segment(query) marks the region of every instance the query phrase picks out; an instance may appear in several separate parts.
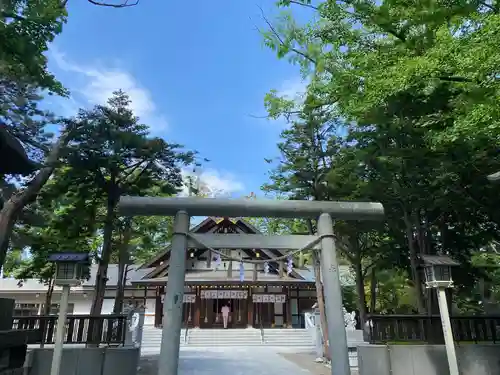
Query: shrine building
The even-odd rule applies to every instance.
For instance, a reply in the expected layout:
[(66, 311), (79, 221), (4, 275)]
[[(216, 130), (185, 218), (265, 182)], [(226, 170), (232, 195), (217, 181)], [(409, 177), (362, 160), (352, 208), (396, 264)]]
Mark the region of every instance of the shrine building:
[[(183, 323), (184, 327), (209, 328), (221, 328), (223, 324), (221, 310), (222, 306), (226, 305), (230, 307), (228, 328), (241, 328), (304, 327), (303, 313), (311, 309), (316, 301), (316, 291), (310, 268), (287, 270), (287, 259), (277, 261), (269, 260), (285, 255), (286, 252), (274, 249), (230, 250), (215, 249), (235, 259), (241, 259), (243, 263), (222, 258), (208, 249), (188, 249), (184, 300), (183, 307)], [(155, 289), (155, 299), (154, 326), (161, 327), (163, 319), (163, 304), (169, 272), (170, 248), (167, 249), (139, 268), (151, 270), (139, 279), (131, 281), (136, 286), (148, 290)], [(258, 230), (246, 221), (238, 218), (208, 218), (190, 230), (196, 233), (261, 234)], [(268, 260), (267, 267), (262, 263), (256, 264), (244, 263), (245, 260)]]

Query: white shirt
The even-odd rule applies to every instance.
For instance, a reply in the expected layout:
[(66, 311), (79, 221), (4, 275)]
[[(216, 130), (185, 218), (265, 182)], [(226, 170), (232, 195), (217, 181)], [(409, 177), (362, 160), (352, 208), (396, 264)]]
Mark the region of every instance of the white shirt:
[(230, 308), (227, 306), (223, 306), (221, 309), (222, 315), (224, 316), (228, 316), (230, 311)]

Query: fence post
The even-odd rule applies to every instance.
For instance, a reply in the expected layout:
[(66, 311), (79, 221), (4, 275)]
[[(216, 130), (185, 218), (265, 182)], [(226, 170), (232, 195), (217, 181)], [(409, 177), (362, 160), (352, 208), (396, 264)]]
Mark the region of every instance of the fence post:
[(40, 348), (44, 348), (46, 337), (47, 329), (47, 325), (48, 321), (45, 319), (41, 317), (39, 317), (39, 329), (41, 333), (41, 337)]

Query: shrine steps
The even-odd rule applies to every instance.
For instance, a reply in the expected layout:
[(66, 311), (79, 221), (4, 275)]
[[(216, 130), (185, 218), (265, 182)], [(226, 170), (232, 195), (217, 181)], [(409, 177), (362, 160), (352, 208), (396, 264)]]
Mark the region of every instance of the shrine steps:
[(246, 329), (190, 329), (188, 332), (188, 336), (187, 345), (191, 347), (229, 346), (259, 346), (263, 345), (261, 337), (261, 332), (257, 329), (248, 328)]
[[(153, 326), (144, 325), (143, 330), (141, 348), (141, 353), (147, 353), (151, 352), (155, 353), (160, 351), (161, 346), (162, 334), (162, 330)], [(182, 329), (181, 332), (180, 346), (183, 347), (185, 346), (185, 329)]]
[[(243, 329), (204, 329), (190, 328), (186, 339), (186, 330), (182, 328), (180, 343), (180, 347), (211, 347), (215, 346), (219, 347), (232, 346), (242, 347), (249, 346), (272, 347), (270, 346), (283, 347), (289, 347), (314, 349), (313, 339), (310, 333), (305, 329), (287, 329), (283, 328), (267, 329), (263, 329), (263, 341), (260, 329), (249, 328)], [(141, 351), (144, 353), (155, 352), (159, 352), (161, 346), (162, 330), (151, 326), (144, 326)]]
[(270, 346), (288, 346), (309, 347), (314, 348), (314, 343), (313, 338), (311, 334), (308, 330), (299, 328), (295, 329), (281, 328), (276, 328), (274, 329), (264, 329), (264, 341), (265, 345)]

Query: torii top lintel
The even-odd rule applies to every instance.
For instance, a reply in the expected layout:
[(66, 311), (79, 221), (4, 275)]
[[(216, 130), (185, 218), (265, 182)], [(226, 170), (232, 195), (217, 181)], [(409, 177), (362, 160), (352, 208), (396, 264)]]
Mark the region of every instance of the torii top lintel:
[(210, 198), (190, 197), (184, 198), (144, 197), (122, 196), (118, 205), (119, 213), (124, 216), (173, 216), (180, 211), (185, 211), (191, 216), (250, 217), (317, 218), (323, 213), (330, 214), (334, 219), (347, 220), (379, 220), (383, 218), (384, 210), (382, 203), (368, 202), (343, 202), (298, 200), (244, 199)]

